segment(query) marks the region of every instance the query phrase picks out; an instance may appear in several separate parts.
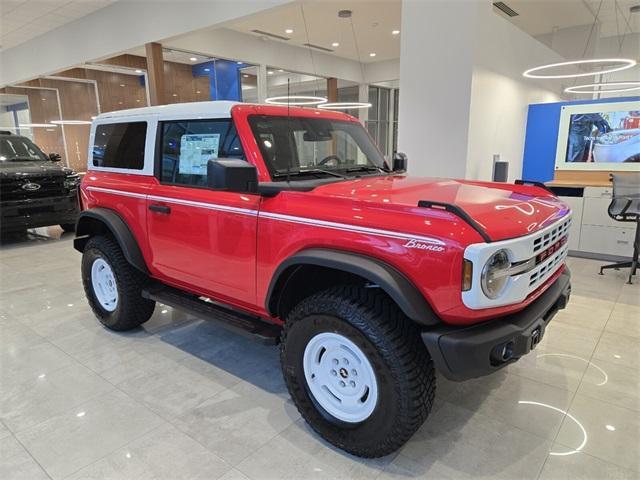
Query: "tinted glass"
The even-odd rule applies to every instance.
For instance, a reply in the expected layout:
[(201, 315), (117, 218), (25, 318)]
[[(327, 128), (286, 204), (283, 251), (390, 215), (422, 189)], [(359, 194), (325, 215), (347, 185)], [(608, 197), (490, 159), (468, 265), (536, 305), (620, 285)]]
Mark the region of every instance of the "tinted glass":
[[(360, 173), (364, 166), (375, 170), (384, 167), (384, 159), (361, 125), (355, 122), (302, 117), (250, 116), (249, 121), (264, 159), (273, 177), (284, 176), (294, 172), (301, 174), (323, 170), (328, 173), (335, 172), (339, 176)], [(303, 179), (302, 174), (296, 179)]]
[(244, 153), (235, 127), (231, 119), (221, 119), (219, 120), (192, 120), (163, 122), (162, 128), (160, 175), (162, 183), (167, 183), (202, 187), (207, 185), (207, 165), (209, 160), (219, 158), (229, 158), (244, 159)]
[(103, 167), (142, 170), (144, 166), (144, 160), (147, 122), (132, 122), (130, 123), (120, 123), (100, 125), (96, 128), (93, 151), (93, 165)]
[(0, 161), (44, 161), (49, 159), (32, 141), (25, 137), (11, 135), (3, 136), (0, 137)]

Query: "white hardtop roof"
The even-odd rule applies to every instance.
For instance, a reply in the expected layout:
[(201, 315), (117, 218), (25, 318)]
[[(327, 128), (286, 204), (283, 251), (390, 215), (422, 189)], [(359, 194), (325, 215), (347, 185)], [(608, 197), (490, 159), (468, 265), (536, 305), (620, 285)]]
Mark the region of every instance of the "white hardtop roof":
[(204, 102), (197, 102), (170, 104), (164, 105), (122, 110), (109, 112), (101, 114), (95, 120), (112, 119), (131, 116), (162, 115), (162, 116), (169, 115), (171, 116), (176, 115), (199, 115), (197, 114), (220, 116), (230, 116), (231, 107), (242, 102), (228, 101), (208, 101)]

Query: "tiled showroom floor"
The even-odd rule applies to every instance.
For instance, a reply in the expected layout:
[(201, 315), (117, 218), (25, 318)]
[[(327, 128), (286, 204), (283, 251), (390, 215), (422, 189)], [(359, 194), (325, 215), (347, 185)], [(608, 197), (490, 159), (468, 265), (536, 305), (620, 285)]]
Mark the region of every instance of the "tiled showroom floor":
[(72, 249), (72, 237), (52, 228), (29, 234), (28, 241), (5, 241), (0, 249), (0, 420), (0, 479), (74, 478), (169, 479), (353, 478), (372, 479), (395, 478), (586, 478), (609, 479), (640, 477), (640, 277), (634, 286), (625, 285), (625, 272), (610, 271), (603, 277), (596, 275), (598, 262), (570, 258), (574, 289), (570, 307), (555, 318), (539, 348), (525, 359), (492, 376), (460, 384), (439, 380), (436, 405), (425, 425), (398, 454), (371, 461), (354, 458), (328, 446), (304, 425), (288, 397), (279, 370), (277, 348), (264, 346), (168, 308), (158, 306), (152, 319), (138, 330), (120, 335), (100, 327), (85, 301), (79, 275), (80, 255)]

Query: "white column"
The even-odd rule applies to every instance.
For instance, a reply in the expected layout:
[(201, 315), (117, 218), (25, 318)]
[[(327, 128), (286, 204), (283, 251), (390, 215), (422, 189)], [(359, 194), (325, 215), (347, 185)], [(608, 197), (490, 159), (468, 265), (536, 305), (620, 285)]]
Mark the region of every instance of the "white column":
[(268, 98), (267, 89), (267, 65), (262, 64), (257, 66), (257, 99), (258, 103), (265, 103), (266, 98)]
[(436, 176), (464, 178), (466, 169), (469, 119), (473, 65), (476, 10), (478, 3), (472, 0), (444, 1), (403, 0), (402, 8), (398, 150), (407, 154), (409, 173), (422, 176)]

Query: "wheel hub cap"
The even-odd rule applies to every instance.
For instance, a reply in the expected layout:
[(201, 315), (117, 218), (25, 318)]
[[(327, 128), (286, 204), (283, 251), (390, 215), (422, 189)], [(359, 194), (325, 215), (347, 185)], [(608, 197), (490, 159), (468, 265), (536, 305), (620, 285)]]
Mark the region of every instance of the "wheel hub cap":
[(93, 290), (96, 298), (102, 307), (107, 311), (112, 312), (117, 308), (118, 294), (115, 277), (109, 264), (103, 258), (98, 258), (94, 260), (91, 269), (91, 274)]
[(326, 332), (319, 334), (312, 338), (305, 348), (303, 363), (305, 378), (310, 391), (314, 398), (323, 409), (336, 418), (345, 422), (356, 423), (366, 420), (373, 412), (377, 403), (378, 391), (374, 370), (366, 356), (358, 346), (347, 338), (339, 334)]

